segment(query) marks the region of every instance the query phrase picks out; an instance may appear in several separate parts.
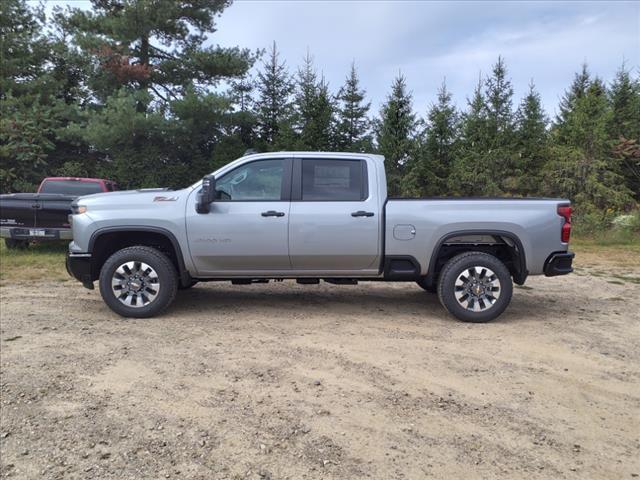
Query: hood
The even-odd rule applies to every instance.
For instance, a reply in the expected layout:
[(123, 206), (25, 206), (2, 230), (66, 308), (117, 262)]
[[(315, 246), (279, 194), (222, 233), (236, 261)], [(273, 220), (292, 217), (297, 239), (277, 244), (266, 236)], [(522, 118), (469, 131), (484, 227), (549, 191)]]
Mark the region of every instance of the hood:
[(98, 193), (79, 197), (73, 201), (72, 205), (101, 206), (136, 206), (154, 203), (174, 202), (188, 193), (184, 190), (171, 190), (167, 188), (151, 188), (149, 189), (127, 190), (121, 191)]
[(150, 193), (157, 192), (170, 191), (170, 189), (165, 187), (166, 188), (151, 188), (131, 190), (118, 190), (110, 192), (103, 192), (85, 195), (80, 198), (87, 199), (101, 198), (106, 196), (111, 197), (126, 195), (133, 195), (143, 193)]

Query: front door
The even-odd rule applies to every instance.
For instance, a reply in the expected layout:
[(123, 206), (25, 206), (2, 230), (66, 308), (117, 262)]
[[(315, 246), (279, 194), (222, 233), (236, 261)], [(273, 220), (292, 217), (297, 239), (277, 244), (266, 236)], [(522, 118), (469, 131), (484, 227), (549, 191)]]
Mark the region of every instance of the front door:
[(211, 204), (210, 213), (198, 214), (195, 209), (195, 197), (189, 204), (187, 214), (187, 231), (191, 256), (199, 276), (247, 276), (289, 271), (291, 267), (289, 262), (288, 245), (289, 199), (291, 171), (291, 159), (265, 159), (251, 162), (239, 166), (216, 179), (216, 200)]
[(374, 195), (369, 194), (378, 186), (368, 175), (367, 162), (363, 159), (327, 159), (301, 158), (295, 160), (289, 227), (289, 251), (293, 270), (324, 272), (329, 275), (334, 272), (338, 275), (372, 275), (378, 273), (380, 258), (381, 242), (379, 206)]

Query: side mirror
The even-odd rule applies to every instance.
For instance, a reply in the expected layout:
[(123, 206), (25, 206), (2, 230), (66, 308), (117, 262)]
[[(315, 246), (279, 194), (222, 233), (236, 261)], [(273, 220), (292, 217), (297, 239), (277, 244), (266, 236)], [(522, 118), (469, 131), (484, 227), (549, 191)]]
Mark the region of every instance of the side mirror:
[(208, 175), (203, 178), (201, 191), (198, 195), (198, 198), (196, 206), (196, 211), (199, 213), (209, 213), (210, 209), (210, 204), (215, 200), (216, 194), (216, 188), (215, 190), (216, 182), (214, 175)]

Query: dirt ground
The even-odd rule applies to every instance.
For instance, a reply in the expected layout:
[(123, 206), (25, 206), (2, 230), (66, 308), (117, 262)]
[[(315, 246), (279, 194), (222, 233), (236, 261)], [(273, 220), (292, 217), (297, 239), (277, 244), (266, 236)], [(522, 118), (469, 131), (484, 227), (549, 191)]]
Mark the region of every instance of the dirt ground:
[(303, 286), (290, 282), (248, 286), (208, 283), (180, 293), (174, 306), (161, 318), (126, 321), (106, 309), (97, 291), (87, 291), (75, 282), (5, 282), (1, 289), (0, 359), (1, 363), (0, 478), (163, 478), (418, 479), (427, 478), (626, 479), (640, 476), (640, 266), (588, 254), (574, 276), (530, 279), (525, 288), (516, 288), (510, 309), (495, 323), (476, 325), (460, 323), (444, 313), (436, 298), (413, 284), (361, 284), (357, 286)]

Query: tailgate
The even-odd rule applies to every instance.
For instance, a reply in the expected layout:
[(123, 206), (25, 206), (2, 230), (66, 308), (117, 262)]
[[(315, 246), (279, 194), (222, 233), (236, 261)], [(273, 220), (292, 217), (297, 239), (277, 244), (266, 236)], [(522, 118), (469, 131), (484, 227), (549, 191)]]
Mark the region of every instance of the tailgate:
[(67, 217), (71, 212), (71, 203), (77, 197), (73, 196), (50, 194), (40, 194), (37, 200), (38, 206), (36, 210), (36, 226), (39, 228), (71, 228)]
[(37, 194), (9, 194), (0, 196), (0, 226), (5, 227), (34, 227), (36, 219), (36, 200)]

